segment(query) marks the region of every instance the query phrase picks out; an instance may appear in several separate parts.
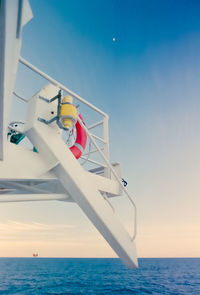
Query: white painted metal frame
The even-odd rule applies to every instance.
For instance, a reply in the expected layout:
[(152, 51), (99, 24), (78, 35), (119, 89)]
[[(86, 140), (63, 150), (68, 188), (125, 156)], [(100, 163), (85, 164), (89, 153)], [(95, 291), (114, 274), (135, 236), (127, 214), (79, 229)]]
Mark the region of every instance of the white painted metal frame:
[[(93, 129), (98, 126), (103, 125), (103, 131), (104, 137), (102, 138), (99, 137), (94, 134), (90, 134), (94, 137), (104, 143), (104, 154), (109, 161), (109, 141), (108, 122), (109, 118), (107, 114), (92, 104), (66, 87), (62, 84), (51, 77), (36, 67), (26, 60), (20, 56), (19, 61), (19, 62), (38, 74), (50, 82), (54, 85), (58, 87), (62, 90), (67, 92), (67, 93), (71, 95), (79, 101), (98, 113), (102, 116), (103, 116), (103, 120), (99, 122), (95, 123), (89, 127), (90, 130)], [(102, 166), (102, 164), (98, 163), (98, 162), (88, 158), (87, 160), (92, 163), (96, 165)], [(107, 166), (107, 170), (105, 170), (105, 175), (109, 177), (110, 174)], [(83, 155), (83, 159), (86, 160), (86, 157), (85, 159)]]
[[(9, 15), (9, 8), (12, 4), (12, 0), (1, 0), (0, 5), (3, 4), (6, 9), (1, 11), (11, 26), (13, 35), (11, 40), (8, 30), (3, 32), (0, 40), (3, 45), (3, 60), (8, 64), (3, 64), (0, 81), (4, 88), (5, 92), (0, 93), (0, 102), (5, 104), (7, 108), (1, 106), (0, 110), (3, 114), (3, 128), (0, 121), (0, 137), (6, 139), (6, 135), (8, 123), (9, 107), (13, 90), (18, 60), (23, 64), (47, 80), (51, 82), (51, 84), (42, 89), (38, 94), (32, 97), (28, 103), (28, 116), (25, 124), (25, 128), (22, 132), (26, 135), (38, 152), (36, 153), (12, 144), (7, 140), (2, 140), (5, 153), (2, 153), (2, 146), (0, 146), (0, 188), (0, 202), (48, 201), (52, 200), (65, 201), (69, 202), (72, 201), (76, 202), (126, 265), (132, 269), (138, 266), (134, 240), (136, 236), (136, 206), (129, 194), (122, 184), (121, 180), (113, 165), (110, 164), (109, 154), (108, 115), (84, 99), (19, 56), (21, 42), (20, 38), (21, 34), (21, 28), (32, 16), (31, 10), (27, 0), (19, 0), (12, 11), (14, 16)], [(38, 120), (39, 117), (43, 117), (48, 120), (52, 110), (52, 105), (47, 107), (48, 100), (52, 98), (52, 93), (58, 94), (58, 90), (63, 90), (102, 116), (102, 120), (91, 125), (87, 128), (79, 118), (78, 120), (82, 127), (86, 132), (89, 139), (95, 150), (89, 152), (82, 156), (84, 160), (100, 167), (89, 171), (85, 170), (74, 157), (71, 152), (62, 139), (60, 130), (56, 124), (54, 123), (49, 126)], [(132, 237), (128, 234), (118, 219), (109, 198), (111, 196), (121, 195), (123, 190), (134, 208), (134, 233)], [(89, 131), (99, 126), (103, 126), (103, 138)], [(103, 163), (94, 160), (89, 156), (94, 153), (98, 153), (103, 161)], [(46, 98), (46, 102), (38, 99), (40, 95)], [(54, 113), (57, 108), (56, 102), (53, 103)], [(97, 144), (96, 140), (103, 144), (103, 148)], [(7, 42), (10, 45), (8, 50), (6, 46)], [(10, 52), (5, 57), (4, 52)], [(101, 175), (99, 171), (103, 171), (104, 176)]]
[[(38, 158), (46, 163), (48, 171), (51, 171), (54, 176), (59, 180), (65, 191), (79, 206), (95, 226), (126, 265), (131, 268), (137, 267), (137, 262), (135, 246), (132, 238), (125, 229), (113, 211), (113, 206), (109, 201), (105, 193), (106, 189), (105, 185), (107, 180), (111, 184), (110, 180), (119, 186), (118, 182), (108, 178), (90, 173), (84, 169), (72, 154), (60, 134), (60, 130), (55, 122), (49, 125), (43, 123), (37, 118), (43, 118), (47, 120), (51, 119), (53, 113), (57, 108), (57, 102), (48, 103), (52, 96), (55, 96), (59, 89), (56, 85), (48, 85), (38, 93), (31, 98), (28, 104), (28, 113), (24, 131), (26, 135), (38, 151)], [(93, 182), (91, 176), (100, 178)], [(103, 187), (103, 193), (99, 186), (102, 181)], [(37, 99), (40, 97), (39, 96), (45, 97), (46, 100)]]
[[(129, 200), (133, 207), (134, 211), (134, 232), (132, 236), (132, 240), (136, 239), (137, 229), (137, 219), (136, 206), (133, 200), (127, 190), (123, 185), (119, 177), (113, 168), (109, 160), (109, 144), (108, 119), (109, 119), (108, 115), (99, 109), (95, 106), (84, 99), (51, 77), (24, 59), (24, 58), (20, 57), (19, 62), (49, 81), (56, 86), (70, 94), (78, 100), (86, 105), (103, 116), (103, 120), (99, 122), (95, 123), (87, 128), (79, 118), (78, 119), (79, 123), (86, 132), (90, 140), (93, 144), (98, 152), (105, 163), (105, 165), (96, 161), (90, 159), (83, 156), (81, 158), (96, 165), (106, 168), (105, 176), (110, 177), (110, 171), (112, 173), (119, 184), (122, 190), (125, 194)], [(104, 137), (103, 139), (93, 134), (88, 131), (103, 124), (104, 133)], [(104, 144), (104, 148), (103, 152), (96, 142), (95, 139), (102, 141)]]
[(21, 42), (21, 35), (22, 27), (33, 17), (32, 12), (28, 0), (20, 0), (16, 1), (10, 0), (1, 0), (0, 3), (0, 160), (3, 160), (4, 150), (4, 143), (6, 140), (6, 134), (8, 122), (10, 113), (11, 99), (16, 77), (18, 62), (18, 58), (20, 54)]

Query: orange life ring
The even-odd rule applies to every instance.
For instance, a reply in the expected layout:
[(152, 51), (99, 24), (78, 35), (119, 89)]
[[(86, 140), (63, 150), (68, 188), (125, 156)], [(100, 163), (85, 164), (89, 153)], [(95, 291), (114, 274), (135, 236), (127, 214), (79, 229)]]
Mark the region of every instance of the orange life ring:
[[(78, 121), (77, 121), (75, 125), (76, 129), (76, 140), (73, 146), (71, 147), (70, 148), (71, 152), (72, 152), (76, 159), (79, 159), (83, 152), (86, 146), (87, 140), (87, 135), (85, 131), (82, 127)], [(84, 123), (83, 117), (79, 113), (79, 117), (82, 121)]]

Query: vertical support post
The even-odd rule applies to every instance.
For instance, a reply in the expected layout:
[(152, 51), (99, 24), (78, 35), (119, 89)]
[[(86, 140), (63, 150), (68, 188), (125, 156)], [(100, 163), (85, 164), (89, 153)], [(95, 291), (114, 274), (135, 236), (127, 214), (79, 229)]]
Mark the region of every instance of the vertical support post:
[[(109, 135), (108, 120), (109, 118), (106, 114), (103, 119), (103, 134), (105, 143), (104, 144), (104, 154), (105, 156), (108, 160), (109, 162)], [(108, 178), (110, 178), (111, 174), (110, 169), (109, 167), (105, 168), (104, 169), (104, 176)]]
[(4, 95), (5, 89), (4, 91), (5, 79), (5, 32), (6, 34), (5, 25), (6, 21), (5, 16), (6, 10), (5, 3), (6, 2), (1, 0), (0, 3), (0, 45), (1, 43), (0, 50), (0, 160), (3, 160), (3, 152), (4, 132), (4, 111), (3, 113), (4, 107)]

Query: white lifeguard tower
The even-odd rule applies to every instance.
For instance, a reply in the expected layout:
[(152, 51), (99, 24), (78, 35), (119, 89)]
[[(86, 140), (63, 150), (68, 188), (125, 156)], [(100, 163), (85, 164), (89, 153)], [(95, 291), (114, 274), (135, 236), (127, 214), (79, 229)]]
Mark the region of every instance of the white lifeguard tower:
[[(0, 202), (16, 202), (57, 200), (67, 202), (76, 202), (128, 268), (136, 268), (138, 265), (134, 240), (136, 236), (136, 207), (121, 180), (119, 164), (111, 164), (109, 158), (108, 115), (22, 58), (20, 54), (22, 28), (32, 17), (31, 9), (27, 0), (0, 0), (0, 7)], [(60, 99), (66, 94), (71, 96), (75, 101), (79, 101), (103, 118), (89, 126), (86, 126), (80, 116), (75, 117), (84, 135), (86, 135), (89, 149), (86, 153), (79, 143), (75, 143), (81, 154), (80, 158), (94, 166), (93, 168), (85, 169), (66, 144), (63, 139), (62, 119), (73, 119), (65, 116), (60, 118), (60, 108), (66, 104), (72, 105), (67, 101), (62, 103)], [(50, 83), (27, 101), (28, 105), (27, 118), (25, 122), (9, 122), (10, 106), (15, 84), (18, 62), (19, 62), (44, 78)], [(110, 202), (111, 197), (123, 195), (127, 196), (134, 211), (134, 217), (133, 236), (129, 235), (118, 219)], [(25, 135), (32, 144), (33, 149), (27, 148), (17, 144)], [(103, 129), (103, 137), (96, 135), (93, 130), (98, 127)], [(99, 155), (101, 161), (94, 160), (91, 156), (95, 153)], [(14, 143), (10, 138), (14, 138)]]

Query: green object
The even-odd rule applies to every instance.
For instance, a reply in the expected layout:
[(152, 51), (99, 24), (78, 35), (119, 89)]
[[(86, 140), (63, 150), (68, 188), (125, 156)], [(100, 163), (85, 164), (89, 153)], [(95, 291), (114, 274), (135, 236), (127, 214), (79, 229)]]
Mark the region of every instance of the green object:
[(34, 146), (33, 148), (33, 152), (39, 153), (38, 152), (37, 150)]
[(10, 142), (16, 144), (17, 145), (18, 144), (24, 139), (25, 135), (23, 134), (17, 133), (19, 134), (15, 134), (11, 135), (10, 140)]

